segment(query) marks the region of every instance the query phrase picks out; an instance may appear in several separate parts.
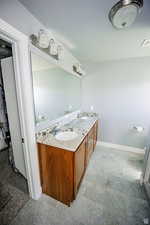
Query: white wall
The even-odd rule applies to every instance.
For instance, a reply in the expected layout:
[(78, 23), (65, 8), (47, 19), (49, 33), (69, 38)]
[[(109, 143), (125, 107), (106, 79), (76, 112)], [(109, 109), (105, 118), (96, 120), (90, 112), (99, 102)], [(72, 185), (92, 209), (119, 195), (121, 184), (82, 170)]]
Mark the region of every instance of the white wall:
[(16, 0), (1, 0), (0, 3), (0, 17), (8, 23), (10, 24), (20, 31), (27, 35), (28, 35), (34, 32), (36, 33), (39, 29), (43, 28), (43, 25), (20, 3)]
[[(87, 72), (89, 75), (84, 78), (82, 84), (82, 92), (83, 96), (82, 100), (83, 104), (83, 109), (89, 111), (91, 105), (95, 106), (94, 107), (94, 111), (98, 112), (100, 117), (100, 129), (99, 140), (106, 142), (110, 142), (116, 144), (120, 144), (127, 145), (135, 147), (143, 148), (149, 140), (150, 132), (150, 103), (149, 99), (150, 93), (150, 57), (145, 58), (133, 59), (125, 60), (108, 62), (100, 64), (86, 65)], [(132, 126), (139, 125), (144, 127), (144, 131), (142, 134), (138, 134), (132, 130)]]
[[(51, 30), (48, 29), (38, 20), (18, 1), (16, 0), (1, 0), (0, 3), (0, 18), (2, 19), (20, 31), (28, 36), (34, 33), (35, 34), (37, 35), (40, 29), (47, 29), (51, 35), (52, 38), (56, 39), (51, 31)], [(72, 72), (72, 65), (77, 63), (78, 61), (67, 48), (64, 47), (63, 50), (63, 59), (61, 60), (59, 60), (58, 65), (59, 66), (63, 67), (64, 69), (70, 72)], [(61, 40), (58, 40), (58, 36), (57, 38), (57, 42), (61, 44)]]

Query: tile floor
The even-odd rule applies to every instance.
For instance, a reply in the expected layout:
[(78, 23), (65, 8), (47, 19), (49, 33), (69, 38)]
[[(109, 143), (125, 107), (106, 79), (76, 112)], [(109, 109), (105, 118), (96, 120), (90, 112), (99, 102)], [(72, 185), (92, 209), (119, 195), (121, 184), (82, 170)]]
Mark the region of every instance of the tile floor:
[(143, 218), (149, 218), (150, 209), (143, 189), (139, 183), (139, 179), (142, 168), (142, 163), (143, 157), (142, 155), (109, 149), (102, 147), (97, 147), (92, 157), (78, 194), (77, 198), (70, 207), (64, 205), (45, 195), (43, 195), (39, 201), (29, 200), (26, 204), (20, 211), (17, 216), (12, 222), (11, 225), (143, 225)]

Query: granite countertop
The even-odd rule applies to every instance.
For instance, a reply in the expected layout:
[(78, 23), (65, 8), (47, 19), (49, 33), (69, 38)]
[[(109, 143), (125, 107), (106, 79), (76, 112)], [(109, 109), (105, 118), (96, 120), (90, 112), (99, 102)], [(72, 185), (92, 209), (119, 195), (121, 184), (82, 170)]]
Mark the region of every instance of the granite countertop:
[(73, 120), (69, 123), (61, 127), (59, 127), (59, 131), (56, 132), (70, 131), (70, 130), (75, 132), (79, 135), (75, 139), (67, 141), (61, 141), (56, 139), (54, 134), (51, 133), (52, 128), (51, 127), (43, 130), (39, 132), (36, 134), (37, 142), (37, 143), (41, 143), (47, 145), (56, 147), (70, 151), (71, 151), (75, 152), (83, 140), (98, 118), (99, 117), (88, 117), (87, 119), (77, 118)]

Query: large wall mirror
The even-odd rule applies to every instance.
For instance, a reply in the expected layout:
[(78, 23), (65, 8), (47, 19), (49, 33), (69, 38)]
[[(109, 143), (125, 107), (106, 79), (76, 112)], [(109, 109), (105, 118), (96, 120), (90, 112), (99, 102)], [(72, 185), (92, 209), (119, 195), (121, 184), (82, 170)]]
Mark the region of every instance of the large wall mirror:
[(81, 105), (81, 80), (77, 76), (73, 75), (50, 63), (46, 60), (39, 56), (34, 53), (31, 53), (32, 70), (33, 78), (34, 101), (35, 107), (36, 123), (40, 123), (44, 121), (50, 121), (55, 120), (60, 117), (80, 109)]

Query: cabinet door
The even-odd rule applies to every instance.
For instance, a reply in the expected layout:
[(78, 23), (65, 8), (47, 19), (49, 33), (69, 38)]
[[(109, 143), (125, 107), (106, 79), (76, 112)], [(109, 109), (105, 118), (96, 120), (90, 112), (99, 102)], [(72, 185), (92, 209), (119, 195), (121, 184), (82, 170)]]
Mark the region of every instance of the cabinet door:
[(70, 205), (70, 204), (73, 200), (73, 171), (73, 152), (42, 144), (38, 144), (39, 155), (40, 169), (41, 179), (42, 189), (43, 193), (44, 193), (64, 203), (65, 204)]
[(75, 153), (75, 157), (74, 170), (74, 193), (76, 197), (77, 191), (78, 193), (79, 186), (81, 182), (82, 178), (84, 174), (85, 168), (85, 155), (86, 145), (86, 141), (84, 140), (78, 149)]
[(94, 146), (94, 129), (92, 128), (88, 134), (87, 138), (87, 142), (86, 155), (86, 166), (87, 166), (91, 156), (93, 152)]

